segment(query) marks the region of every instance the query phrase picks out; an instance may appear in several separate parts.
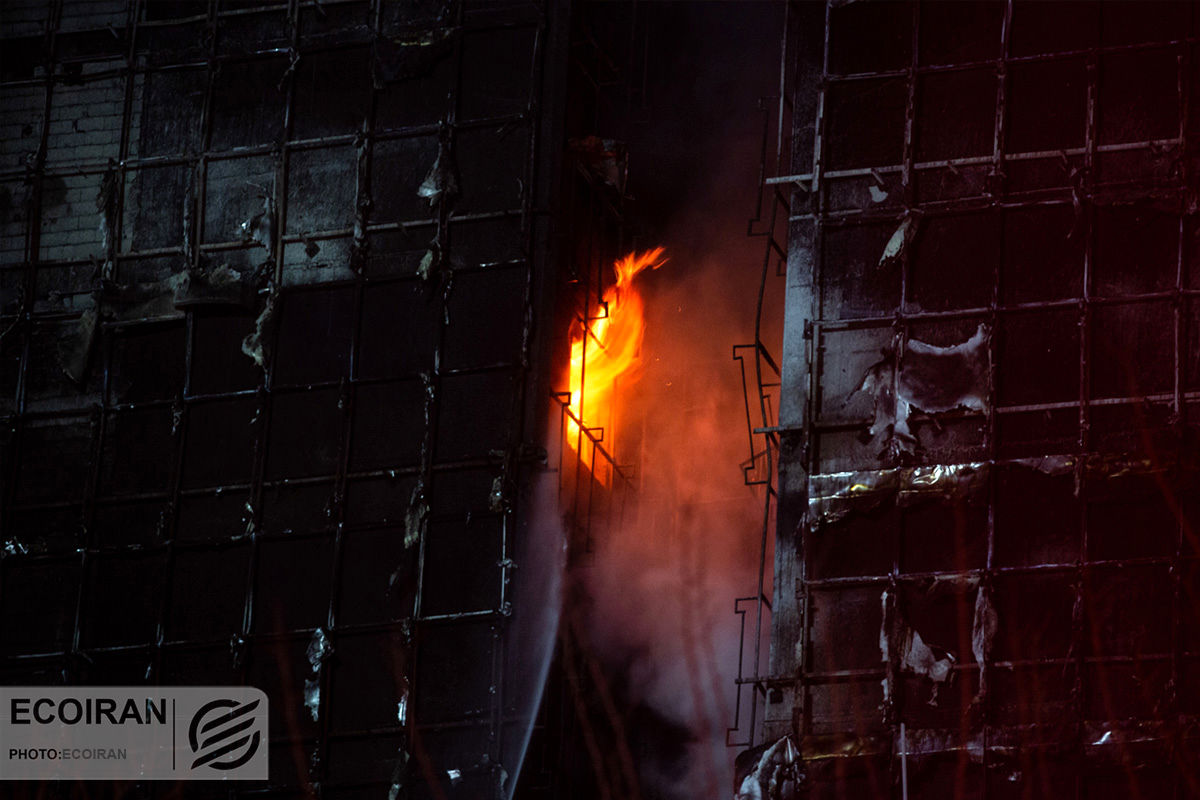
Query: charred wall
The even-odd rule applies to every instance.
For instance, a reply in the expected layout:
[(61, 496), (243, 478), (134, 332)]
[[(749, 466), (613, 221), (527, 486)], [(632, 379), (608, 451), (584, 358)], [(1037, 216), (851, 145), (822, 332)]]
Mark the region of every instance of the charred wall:
[(803, 772), (811, 796), (1018, 797), (1196, 797), (1200, 707), (1200, 550), (1196, 539), (1198, 286), (1195, 168), (1200, 16), (1183, 3), (1031, 3), (1027, 2), (790, 4), (785, 50), (779, 172), (765, 187), (789, 217), (782, 402), (778, 432), (778, 523), (770, 673), (758, 682), (766, 700), (765, 742), (793, 738), (758, 764)]
[[(0, 155), (0, 467), (3, 471), (0, 680), (8, 684), (255, 684), (272, 699), (271, 783), (246, 790), (284, 795), (484, 797), (508, 794), (535, 693), (515, 633), (523, 585), (514, 576), (514, 558), (531, 524), (530, 484), (544, 459), (540, 439), (551, 379), (536, 334), (547, 320), (552, 245), (549, 206), (560, 150), (565, 9), (522, 2), (64, 2), (4, 4)], [(85, 796), (132, 791), (138, 796), (179, 791), (179, 787), (85, 787)], [(185, 792), (226, 796), (233, 790), (193, 784)]]

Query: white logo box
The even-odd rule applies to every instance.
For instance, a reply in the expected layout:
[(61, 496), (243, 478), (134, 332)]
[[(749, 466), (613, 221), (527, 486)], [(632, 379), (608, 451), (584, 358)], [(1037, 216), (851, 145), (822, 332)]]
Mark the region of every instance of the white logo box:
[(261, 690), (250, 687), (0, 687), (0, 780), (266, 780), (268, 776), (268, 698)]

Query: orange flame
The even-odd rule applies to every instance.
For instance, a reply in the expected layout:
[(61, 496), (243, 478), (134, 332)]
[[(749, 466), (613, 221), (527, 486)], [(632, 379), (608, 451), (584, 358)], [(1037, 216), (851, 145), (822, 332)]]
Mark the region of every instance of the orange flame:
[[(588, 430), (611, 422), (615, 391), (618, 380), (623, 377), (636, 377), (641, 361), (640, 351), (645, 329), (643, 300), (633, 286), (633, 279), (645, 269), (655, 269), (662, 264), (663, 247), (640, 253), (633, 252), (613, 263), (617, 282), (605, 292), (603, 298), (608, 313), (573, 335), (570, 352), (569, 409), (575, 419), (567, 418), (567, 439), (573, 451), (578, 448), (580, 436), (579, 419)], [(608, 470), (597, 470), (597, 477), (603, 484), (608, 484)]]

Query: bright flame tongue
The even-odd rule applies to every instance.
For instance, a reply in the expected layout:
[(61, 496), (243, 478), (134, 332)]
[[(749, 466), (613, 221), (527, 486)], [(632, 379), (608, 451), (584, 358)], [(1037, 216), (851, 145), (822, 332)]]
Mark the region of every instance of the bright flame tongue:
[[(632, 285), (636, 275), (647, 268), (654, 269), (661, 265), (664, 249), (660, 247), (641, 253), (631, 253), (614, 263), (616, 283), (604, 293), (607, 316), (591, 321), (590, 335), (584, 330), (572, 338), (570, 361), (570, 412), (588, 428), (603, 427), (610, 419), (616, 382), (624, 375), (636, 376), (645, 326), (642, 299)], [(572, 449), (577, 449), (580, 430), (574, 420), (568, 418), (568, 441)], [(604, 484), (608, 482), (608, 470), (597, 470), (597, 476)]]

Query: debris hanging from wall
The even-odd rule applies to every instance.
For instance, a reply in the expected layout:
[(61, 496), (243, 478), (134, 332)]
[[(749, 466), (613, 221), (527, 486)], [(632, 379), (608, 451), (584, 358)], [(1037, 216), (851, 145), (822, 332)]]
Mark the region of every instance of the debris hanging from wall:
[[(799, 753), (790, 735), (752, 750), (739, 757), (735, 774), (738, 787), (735, 800), (795, 800), (799, 798), (804, 779)], [(752, 762), (743, 756), (758, 757)]]
[(883, 358), (869, 368), (858, 390), (874, 396), (874, 420), (869, 432), (881, 459), (893, 459), (916, 453), (921, 446), (910, 426), (910, 416), (915, 412), (938, 414), (961, 409), (984, 413), (987, 409), (991, 363), (989, 347), (991, 329), (981, 323), (972, 337), (957, 345), (942, 347), (898, 336), (892, 346), (883, 352)]
[(418, 189), (418, 195), (428, 200), (431, 207), (441, 202), (452, 202), (459, 194), (459, 183), (456, 165), (451, 147), (446, 141), (440, 143), (438, 155)]
[(817, 527), (834, 523), (853, 513), (869, 511), (887, 501), (893, 501), (904, 507), (932, 498), (950, 499), (970, 497), (985, 488), (990, 465), (983, 463), (966, 463), (813, 475), (810, 480), (809, 507), (810, 526)]

